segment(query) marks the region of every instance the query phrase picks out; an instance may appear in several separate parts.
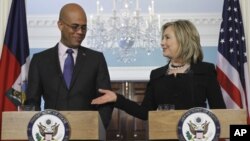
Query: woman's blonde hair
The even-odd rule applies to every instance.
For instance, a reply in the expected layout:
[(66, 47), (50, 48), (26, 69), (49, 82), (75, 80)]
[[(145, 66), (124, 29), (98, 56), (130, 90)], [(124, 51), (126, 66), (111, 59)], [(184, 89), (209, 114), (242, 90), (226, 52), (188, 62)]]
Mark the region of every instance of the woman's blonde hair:
[(181, 59), (183, 62), (184, 63), (195, 63), (203, 60), (203, 55), (200, 43), (200, 36), (194, 24), (187, 20), (176, 20), (178, 21), (169, 22), (163, 25), (162, 28), (162, 36), (163, 38), (163, 34), (166, 28), (171, 26), (173, 29), (176, 37), (179, 44), (179, 47), (177, 55), (177, 59)]

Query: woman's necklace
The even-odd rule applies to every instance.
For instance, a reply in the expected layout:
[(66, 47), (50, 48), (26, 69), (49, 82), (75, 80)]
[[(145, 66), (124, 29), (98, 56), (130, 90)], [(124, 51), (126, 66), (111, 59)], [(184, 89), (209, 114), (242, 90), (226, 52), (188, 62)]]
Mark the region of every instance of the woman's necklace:
[(174, 74), (176, 77), (177, 73), (185, 73), (185, 72), (190, 66), (190, 64), (185, 64), (179, 65), (177, 66), (172, 64), (172, 62), (170, 62), (168, 67), (167, 74)]
[(184, 66), (187, 64), (177, 65), (179, 66), (173, 65), (170, 61), (169, 68), (170, 69), (176, 70), (184, 68)]

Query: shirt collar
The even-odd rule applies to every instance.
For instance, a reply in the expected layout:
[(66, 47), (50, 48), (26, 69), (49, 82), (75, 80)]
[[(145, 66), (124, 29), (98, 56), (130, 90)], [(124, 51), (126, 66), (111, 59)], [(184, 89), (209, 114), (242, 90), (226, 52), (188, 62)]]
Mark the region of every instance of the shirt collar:
[(67, 49), (72, 49), (74, 53), (72, 54), (77, 54), (78, 50), (78, 48), (70, 48), (65, 45), (61, 42), (59, 42), (58, 49), (60, 57), (61, 56), (66, 54)]

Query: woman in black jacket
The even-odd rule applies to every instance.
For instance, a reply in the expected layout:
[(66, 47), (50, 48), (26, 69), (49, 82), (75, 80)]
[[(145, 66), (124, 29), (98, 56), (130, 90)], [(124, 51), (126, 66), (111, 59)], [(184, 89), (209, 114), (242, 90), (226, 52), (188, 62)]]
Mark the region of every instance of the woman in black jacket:
[(203, 62), (203, 55), (200, 43), (200, 36), (195, 26), (189, 20), (178, 20), (176, 21), (167, 23), (162, 26), (162, 39), (161, 44), (164, 56), (168, 58), (169, 62), (164, 66), (151, 71), (150, 78), (142, 104), (139, 105), (133, 101), (127, 99), (123, 96), (115, 93), (109, 90), (100, 89), (99, 91), (104, 94), (104, 95), (93, 100), (91, 104), (103, 104), (109, 102), (115, 102), (115, 107), (119, 108), (136, 117), (144, 120), (148, 120), (148, 111), (156, 110), (159, 104), (170, 104), (175, 105), (175, 109), (187, 109), (195, 107), (202, 107), (214, 109), (222, 109), (226, 108), (222, 95), (219, 84), (217, 80), (215, 66), (212, 64), (207, 62)]

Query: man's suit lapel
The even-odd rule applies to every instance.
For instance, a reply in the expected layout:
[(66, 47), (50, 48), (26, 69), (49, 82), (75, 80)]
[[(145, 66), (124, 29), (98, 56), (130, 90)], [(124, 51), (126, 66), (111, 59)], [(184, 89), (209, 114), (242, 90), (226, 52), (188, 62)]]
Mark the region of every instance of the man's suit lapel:
[(54, 48), (53, 52), (54, 51), (53, 55), (54, 53), (54, 60), (56, 63), (55, 64), (57, 65), (55, 65), (57, 72), (61, 75), (62, 75), (62, 71), (60, 65), (59, 57), (58, 52), (58, 43)]
[(77, 76), (83, 67), (82, 66), (86, 63), (86, 59), (87, 55), (84, 49), (85, 48), (79, 47), (77, 56), (75, 65), (72, 78), (70, 87), (72, 87), (74, 84), (77, 78)]
[(58, 49), (58, 44), (54, 47), (53, 52), (53, 58), (52, 62), (56, 62), (51, 64), (57, 64), (55, 65), (54, 65), (56, 70), (57, 70), (58, 74), (61, 74), (59, 75), (58, 76), (60, 81), (63, 81), (64, 87), (67, 88), (66, 83), (64, 79), (62, 70), (61, 70), (59, 58)]

